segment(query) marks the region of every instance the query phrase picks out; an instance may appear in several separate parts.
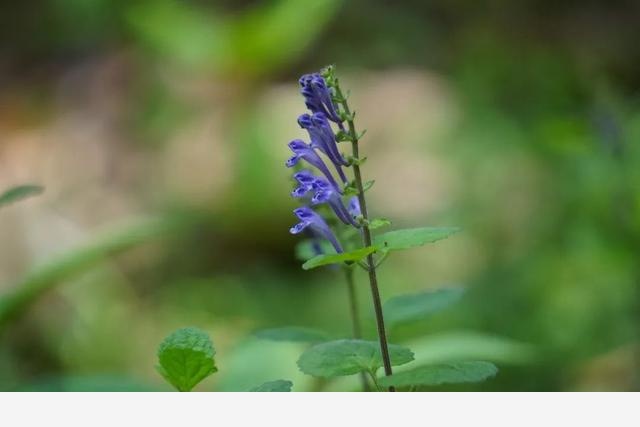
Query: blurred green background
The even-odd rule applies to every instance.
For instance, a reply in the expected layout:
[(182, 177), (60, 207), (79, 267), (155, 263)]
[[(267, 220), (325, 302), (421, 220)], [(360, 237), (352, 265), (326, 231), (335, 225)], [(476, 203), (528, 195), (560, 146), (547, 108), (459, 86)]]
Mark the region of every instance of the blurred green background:
[[(368, 157), (363, 173), (377, 182), (369, 194), (372, 215), (392, 218), (395, 227), (460, 225), (464, 231), (443, 242), (391, 257), (379, 272), (383, 298), (458, 284), (469, 289), (460, 304), (426, 320), (390, 331), (390, 341), (410, 346), (422, 362), (474, 357), (495, 362), (501, 370), (496, 378), (480, 385), (436, 390), (557, 391), (561, 390), (640, 390), (640, 143), (640, 3), (633, 1), (372, 1), (38, 0), (0, 5), (0, 190), (28, 182), (46, 186), (43, 194), (0, 210), (0, 390), (167, 390), (155, 369), (157, 344), (173, 329), (194, 324), (210, 332), (216, 345), (219, 371), (197, 390), (243, 390), (267, 380), (292, 379), (295, 391), (357, 388), (357, 377), (324, 384), (298, 372), (295, 362), (304, 346), (257, 340), (251, 333), (260, 328), (290, 325), (310, 326), (348, 337), (350, 329), (346, 290), (341, 276), (330, 268), (302, 272), (288, 228), (293, 222), (286, 142), (302, 135), (295, 118), (305, 109), (296, 84), (299, 75), (333, 63), (350, 93), (359, 126), (368, 130), (361, 149)], [(358, 294), (368, 338), (376, 337), (366, 278), (358, 275)]]

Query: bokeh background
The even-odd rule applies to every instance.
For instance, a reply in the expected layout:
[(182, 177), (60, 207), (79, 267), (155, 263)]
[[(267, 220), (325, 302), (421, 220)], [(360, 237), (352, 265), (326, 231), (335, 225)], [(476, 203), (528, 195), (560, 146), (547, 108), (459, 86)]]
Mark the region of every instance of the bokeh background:
[[(45, 186), (44, 194), (0, 209), (0, 390), (168, 390), (155, 370), (157, 344), (175, 328), (193, 325), (209, 331), (216, 345), (219, 372), (199, 385), (198, 390), (243, 390), (267, 380), (291, 378), (295, 390), (347, 390), (357, 386), (357, 377), (324, 384), (300, 374), (295, 364), (302, 345), (264, 341), (251, 336), (256, 329), (288, 325), (315, 327), (346, 337), (350, 331), (346, 289), (340, 275), (328, 268), (304, 272), (294, 254), (296, 239), (288, 233), (293, 220), (286, 142), (302, 134), (295, 121), (304, 108), (297, 86), (298, 76), (333, 62), (358, 114), (357, 124), (368, 131), (361, 148), (368, 157), (363, 173), (377, 182), (369, 194), (372, 215), (392, 218), (395, 227), (458, 225), (464, 232), (436, 244), (391, 257), (379, 271), (383, 298), (454, 285), (468, 288), (461, 303), (426, 320), (390, 331), (390, 341), (410, 346), (422, 362), (471, 357), (496, 362), (501, 372), (486, 384), (437, 390), (563, 391), (640, 389), (640, 4), (635, 1), (406, 1), (274, 0), (270, 1), (140, 0), (31, 0), (0, 5), (0, 191), (26, 182)], [(365, 276), (358, 275), (358, 295), (367, 337), (376, 337)]]

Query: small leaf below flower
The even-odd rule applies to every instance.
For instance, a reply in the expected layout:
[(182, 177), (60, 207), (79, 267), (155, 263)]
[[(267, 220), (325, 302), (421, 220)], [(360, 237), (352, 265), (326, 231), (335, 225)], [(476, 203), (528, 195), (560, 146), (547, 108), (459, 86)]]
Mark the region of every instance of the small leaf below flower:
[(389, 219), (385, 218), (376, 218), (369, 221), (369, 228), (372, 230), (384, 227), (390, 225), (391, 225), (391, 221)]
[(404, 229), (391, 231), (380, 235), (374, 238), (374, 246), (383, 251), (389, 251), (405, 249), (422, 246), (428, 243), (432, 243), (446, 238), (460, 230), (460, 228), (454, 227), (421, 227), (423, 228)]
[(339, 264), (345, 262), (351, 262), (351, 263), (359, 261), (365, 258), (370, 254), (376, 251), (376, 246), (371, 246), (358, 249), (353, 251), (336, 254), (323, 255), (319, 255), (305, 262), (302, 266), (303, 269), (307, 270), (325, 265), (334, 264)]

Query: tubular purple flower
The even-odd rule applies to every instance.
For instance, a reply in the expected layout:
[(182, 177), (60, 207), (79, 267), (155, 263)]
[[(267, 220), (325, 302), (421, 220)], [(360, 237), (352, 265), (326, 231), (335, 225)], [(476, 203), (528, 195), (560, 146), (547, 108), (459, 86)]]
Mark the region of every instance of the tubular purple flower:
[(320, 156), (314, 151), (312, 147), (301, 140), (298, 139), (290, 141), (288, 145), (294, 155), (286, 161), (286, 167), (292, 167), (298, 163), (301, 159), (304, 160), (311, 165), (315, 167), (326, 177), (329, 182), (337, 188), (340, 188), (329, 170)]
[(298, 208), (293, 211), (300, 221), (299, 223), (290, 228), (290, 234), (297, 234), (308, 228), (312, 231), (325, 238), (332, 244), (337, 253), (342, 253), (343, 251), (342, 247), (324, 219), (309, 207), (305, 206)]
[(291, 196), (298, 198), (305, 196), (308, 192), (312, 190), (314, 181), (317, 179), (310, 170), (301, 170), (293, 175), (294, 179), (300, 184), (292, 191)]
[(359, 200), (357, 196), (353, 196), (349, 201), (348, 206), (348, 210), (352, 217), (357, 217), (362, 214), (361, 212)]
[(316, 177), (315, 181), (313, 182), (312, 187), (315, 193), (311, 200), (312, 205), (313, 204), (327, 203), (332, 209), (336, 215), (343, 223), (357, 227), (358, 225), (350, 214), (346, 207), (345, 207), (339, 194), (331, 184), (322, 178)]
[(341, 165), (348, 166), (348, 162), (344, 159), (338, 148), (337, 143), (336, 137), (330, 124), (328, 120), (326, 115), (320, 112), (316, 112), (311, 117), (311, 121), (314, 126), (318, 129), (321, 137), (325, 143), (328, 148), (332, 151), (334, 155)]
[(324, 114), (320, 113), (316, 113), (312, 116), (306, 113), (298, 116), (298, 124), (309, 133), (311, 141), (311, 146), (320, 150), (331, 160), (342, 181), (346, 183), (348, 181), (342, 169), (342, 166), (347, 166), (348, 162), (342, 156), (338, 149), (335, 136)]
[(345, 166), (349, 163), (343, 158), (338, 149), (336, 139), (332, 129), (324, 113), (319, 112), (312, 115), (306, 113), (299, 116), (298, 121), (299, 126), (308, 131), (311, 140), (311, 144), (325, 153), (332, 161), (336, 166), (341, 165)]
[(321, 75), (317, 73), (307, 74), (302, 76), (299, 81), (301, 88), (301, 92), (305, 99), (306, 106), (314, 113), (319, 112), (323, 113), (332, 121), (338, 124), (341, 130), (344, 128), (337, 108), (332, 99), (331, 89), (328, 88), (324, 79)]

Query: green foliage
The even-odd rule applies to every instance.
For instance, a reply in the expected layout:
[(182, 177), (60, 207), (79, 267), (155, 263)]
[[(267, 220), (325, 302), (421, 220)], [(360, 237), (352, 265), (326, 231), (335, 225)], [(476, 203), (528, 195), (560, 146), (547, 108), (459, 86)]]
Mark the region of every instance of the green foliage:
[(376, 247), (370, 246), (351, 251), (338, 254), (325, 254), (316, 256), (305, 262), (302, 266), (303, 269), (307, 270), (321, 266), (332, 264), (337, 264), (345, 262), (356, 262), (365, 258), (370, 254), (376, 251)]
[(20, 185), (22, 186), (17, 186), (10, 189), (1, 194), (0, 195), (0, 207), (2, 207), (11, 204), (20, 200), (40, 194), (44, 191), (43, 187), (36, 185)]
[[(383, 364), (380, 345), (377, 341), (370, 341), (351, 339), (343, 339), (319, 344), (308, 349), (303, 353), (298, 361), (298, 365), (301, 371), (309, 375), (320, 377), (330, 377), (350, 375), (362, 372), (368, 372), (374, 374)], [(401, 346), (390, 344), (389, 350), (392, 366), (402, 365), (413, 360), (413, 352), (407, 348)]]
[(214, 360), (215, 351), (211, 340), (207, 333), (195, 327), (188, 327), (177, 330), (164, 339), (160, 345), (157, 353), (159, 362), (157, 369), (160, 374), (179, 391), (189, 391), (205, 378), (217, 371)]
[(391, 225), (391, 221), (389, 219), (385, 218), (376, 218), (369, 221), (369, 227), (372, 231), (373, 230), (387, 226)]
[(95, 375), (77, 376), (78, 375), (61, 376), (48, 376), (22, 386), (12, 389), (5, 390), (4, 387), (0, 388), (3, 391), (29, 392), (144, 392), (163, 391), (161, 389), (127, 377), (112, 375), (99, 374)]
[(384, 304), (383, 309), (386, 321), (391, 326), (396, 326), (400, 324), (423, 319), (437, 312), (445, 309), (460, 300), (464, 292), (464, 288), (446, 288), (433, 291), (428, 291), (416, 294), (398, 296), (390, 299)]
[[(315, 0), (303, 2), (295, 0), (280, 0), (243, 9), (242, 13), (225, 15), (208, 7), (167, 0), (131, 4), (127, 14), (127, 22), (136, 36), (159, 55), (183, 65), (202, 68), (218, 72), (255, 76), (274, 70), (296, 59), (317, 36), (337, 10), (338, 0)], [(304, 19), (313, 15), (313, 20)], [(297, 33), (295, 39), (289, 36)]]
[(416, 338), (405, 343), (415, 352), (416, 363), (420, 365), (445, 363), (454, 360), (490, 360), (500, 364), (517, 365), (531, 365), (539, 356), (539, 351), (533, 346), (508, 338), (486, 333), (470, 331), (450, 331), (448, 332), (434, 333)]
[(497, 367), (491, 363), (482, 361), (465, 361), (436, 365), (426, 365), (378, 379), (379, 385), (386, 387), (392, 386), (399, 387), (424, 386), (434, 386), (444, 384), (450, 384), (480, 382), (496, 375), (498, 371)]
[[(313, 248), (314, 243), (313, 239), (306, 239), (298, 242), (295, 247), (295, 254), (296, 258), (302, 261), (306, 261), (318, 255)], [(318, 246), (319, 244), (323, 254), (334, 254), (335, 250), (331, 244), (323, 239), (317, 241)]]
[(294, 326), (286, 326), (288, 327), (273, 328), (260, 330), (255, 332), (255, 335), (259, 338), (274, 341), (297, 342), (305, 342), (309, 343), (322, 342), (328, 340), (328, 335), (322, 331), (310, 328)]
[(78, 248), (68, 252), (28, 273), (25, 277), (0, 297), (0, 329), (2, 329), (10, 319), (19, 314), (48, 290), (111, 256), (150, 240), (156, 239), (162, 236), (166, 236), (186, 225), (187, 224), (172, 217), (165, 217), (142, 220), (131, 225), (113, 230)]
[(391, 231), (380, 235), (374, 238), (374, 244), (380, 251), (391, 251), (405, 249), (422, 246), (428, 243), (432, 243), (446, 238), (460, 230), (460, 228), (454, 227), (444, 227), (438, 228), (425, 227), (421, 228), (405, 229)]
[(272, 381), (266, 382), (260, 385), (249, 390), (251, 392), (290, 392), (293, 385), (292, 381), (284, 380), (276, 380)]

